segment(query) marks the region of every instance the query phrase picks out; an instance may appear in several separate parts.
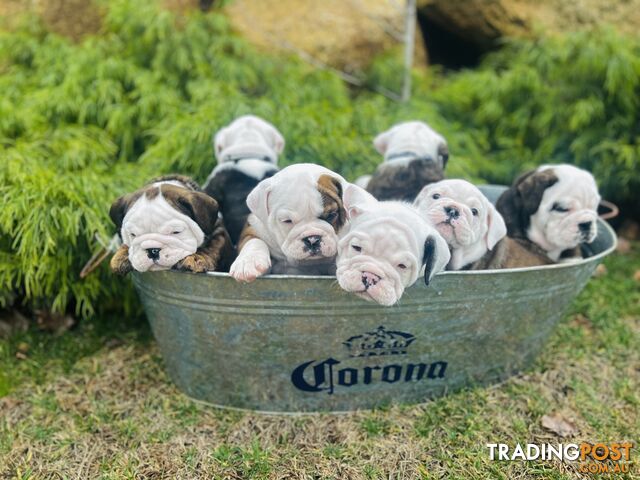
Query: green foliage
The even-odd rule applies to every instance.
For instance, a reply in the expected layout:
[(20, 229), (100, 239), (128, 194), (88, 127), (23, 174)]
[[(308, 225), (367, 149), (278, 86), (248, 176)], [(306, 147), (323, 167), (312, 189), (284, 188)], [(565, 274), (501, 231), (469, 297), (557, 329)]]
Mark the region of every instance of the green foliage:
[[(71, 307), (83, 317), (112, 308), (131, 310), (137, 307), (128, 282), (113, 278), (105, 264), (83, 281), (78, 273), (92, 253), (115, 232), (106, 212), (112, 200), (160, 173), (179, 172), (203, 181), (215, 165), (210, 139), (216, 130), (239, 115), (251, 112), (269, 118), (283, 133), (288, 142), (281, 163), (317, 162), (335, 170), (350, 179), (372, 171), (381, 159), (370, 143), (374, 135), (401, 120), (424, 119), (447, 137), (452, 155), (447, 174), (475, 180), (507, 182), (521, 169), (550, 161), (571, 161), (595, 170), (608, 194), (623, 199), (639, 185), (633, 170), (637, 168), (637, 123), (634, 118), (639, 80), (638, 41), (609, 33), (604, 37), (582, 34), (559, 39), (514, 44), (487, 59), (481, 70), (446, 77), (436, 70), (429, 75), (415, 73), (413, 101), (402, 105), (367, 90), (353, 91), (333, 73), (316, 70), (294, 59), (270, 57), (253, 49), (231, 32), (223, 15), (194, 13), (179, 19), (146, 0), (116, 0), (104, 3), (106, 15), (100, 35), (76, 44), (47, 32), (34, 20), (16, 31), (0, 32), (0, 193), (4, 201), (0, 214), (0, 305), (14, 292), (31, 307), (43, 306), (61, 311)], [(386, 56), (373, 64), (367, 82), (397, 88), (399, 77), (395, 57)], [(617, 176), (608, 175), (615, 165)]]
[(460, 118), (464, 131), (474, 131), (482, 141), (483, 148), (494, 160), (495, 168), (485, 173), (489, 181), (508, 182), (518, 173), (543, 163), (573, 163), (592, 171), (598, 180), (604, 196), (626, 203), (637, 202), (640, 185), (640, 125), (637, 114), (640, 98), (640, 40), (635, 37), (625, 37), (612, 30), (576, 33), (562, 37), (543, 38), (537, 41), (515, 41), (485, 59), (479, 71), (469, 71), (456, 76), (433, 95), (446, 118)]

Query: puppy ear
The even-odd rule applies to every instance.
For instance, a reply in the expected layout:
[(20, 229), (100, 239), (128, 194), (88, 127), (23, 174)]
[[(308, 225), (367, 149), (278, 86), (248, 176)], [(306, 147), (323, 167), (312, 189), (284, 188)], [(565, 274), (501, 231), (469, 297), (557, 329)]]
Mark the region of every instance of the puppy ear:
[(247, 197), (246, 203), (250, 211), (257, 216), (260, 220), (264, 221), (268, 218), (269, 210), (268, 202), (272, 187), (271, 177), (263, 180), (251, 191)]
[(352, 220), (366, 211), (372, 206), (376, 204), (377, 200), (368, 192), (362, 188), (354, 184), (348, 184), (345, 189), (343, 198), (344, 206), (348, 219)]
[(115, 225), (119, 233), (123, 225), (122, 224), (123, 220), (128, 210), (135, 201), (140, 197), (141, 193), (136, 191), (135, 193), (127, 194), (120, 197), (113, 202), (110, 208), (109, 215), (112, 221)]
[(392, 129), (391, 129), (377, 135), (373, 141), (373, 144), (377, 151), (382, 155), (386, 153), (391, 135)]
[(284, 138), (277, 129), (273, 128), (272, 127), (271, 137), (272, 135), (273, 147), (275, 152), (279, 155), (281, 154), (285, 146), (285, 140)]
[(226, 146), (227, 126), (218, 131), (215, 135), (213, 141), (215, 155), (218, 160), (221, 160), (220, 156), (219, 156)]
[(424, 266), (424, 277), (425, 285), (429, 285), (431, 280), (436, 273), (443, 271), (450, 260), (450, 252), (446, 242), (438, 233), (434, 233), (427, 236), (424, 245), (424, 250), (422, 262)]
[(444, 170), (448, 161), (449, 157), (449, 152), (448, 145), (444, 142), (439, 144), (438, 149), (438, 159), (441, 163), (443, 170)]
[(185, 214), (194, 220), (201, 228), (205, 235), (213, 234), (218, 217), (219, 206), (215, 199), (203, 192), (190, 192), (176, 198), (176, 206)]
[(558, 179), (552, 169), (548, 169), (541, 172), (534, 170), (528, 172), (517, 178), (509, 189), (502, 194), (496, 203), (497, 210), (501, 213), (506, 224), (508, 234), (513, 237), (526, 237), (526, 231), (530, 222), (530, 218), (538, 209), (545, 190), (552, 185), (556, 183)]
[(486, 236), (486, 245), (488, 250), (492, 250), (497, 243), (507, 234), (507, 228), (503, 218), (493, 205), (488, 202), (487, 221), (488, 230)]

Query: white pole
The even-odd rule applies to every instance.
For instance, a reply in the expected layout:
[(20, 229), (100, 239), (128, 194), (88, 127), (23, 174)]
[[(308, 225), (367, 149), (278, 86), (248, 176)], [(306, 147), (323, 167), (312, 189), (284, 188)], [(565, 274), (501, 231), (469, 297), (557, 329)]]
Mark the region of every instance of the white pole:
[(413, 62), (415, 41), (416, 7), (416, 0), (407, 0), (406, 3), (405, 19), (404, 38), (404, 62), (403, 83), (401, 97), (402, 102), (406, 102), (410, 99), (411, 93), (411, 71)]

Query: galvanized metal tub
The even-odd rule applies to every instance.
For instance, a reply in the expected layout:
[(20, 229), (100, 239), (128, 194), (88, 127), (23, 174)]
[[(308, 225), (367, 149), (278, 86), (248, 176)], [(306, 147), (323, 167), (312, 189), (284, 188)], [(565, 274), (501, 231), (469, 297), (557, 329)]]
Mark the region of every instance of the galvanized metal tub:
[[(272, 412), (348, 411), (395, 403), (419, 402), (466, 386), (491, 383), (527, 367), (542, 348), (553, 329), (578, 293), (582, 290), (602, 258), (615, 250), (616, 235), (605, 222), (600, 221), (598, 239), (591, 245), (595, 255), (575, 263), (523, 269), (465, 272), (448, 272), (437, 275), (429, 288), (419, 283), (407, 290), (398, 306), (381, 307), (341, 291), (334, 277), (269, 275), (249, 285), (240, 285), (226, 274), (214, 273), (197, 275), (174, 271), (134, 274), (134, 281), (172, 380), (187, 396), (218, 406)], [(482, 190), (493, 202), (504, 187), (486, 186)]]

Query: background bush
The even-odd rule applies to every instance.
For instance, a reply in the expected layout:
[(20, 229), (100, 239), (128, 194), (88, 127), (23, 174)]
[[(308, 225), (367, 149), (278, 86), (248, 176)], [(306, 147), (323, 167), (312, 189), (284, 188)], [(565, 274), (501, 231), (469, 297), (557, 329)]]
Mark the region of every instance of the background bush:
[[(294, 59), (273, 58), (256, 51), (231, 33), (225, 18), (219, 15), (194, 13), (180, 20), (145, 0), (109, 2), (102, 34), (76, 45), (47, 32), (31, 18), (22, 29), (0, 33), (0, 196), (0, 303), (15, 293), (29, 306), (52, 308), (58, 312), (72, 307), (78, 315), (87, 316), (110, 309), (131, 311), (136, 305), (128, 282), (111, 277), (106, 264), (83, 281), (77, 275), (91, 253), (100, 247), (95, 237), (107, 241), (114, 232), (107, 214), (112, 199), (161, 173), (180, 172), (203, 181), (215, 164), (210, 143), (213, 132), (239, 115), (252, 112), (273, 121), (288, 140), (282, 163), (315, 162), (336, 170), (349, 179), (371, 171), (381, 160), (371, 145), (371, 137), (399, 120), (424, 119), (447, 137), (452, 155), (448, 175), (505, 183), (521, 170), (543, 162), (568, 161), (593, 169), (610, 198), (629, 201), (638, 186), (638, 125), (633, 116), (638, 102), (639, 40), (620, 37), (612, 32), (571, 35), (565, 38), (509, 44), (504, 50), (489, 57), (478, 70), (447, 76), (440, 73), (416, 74), (413, 101), (402, 105), (367, 91), (352, 91), (334, 74), (314, 69)], [(397, 73), (391, 58), (383, 58), (371, 68), (370, 82), (396, 81)]]

